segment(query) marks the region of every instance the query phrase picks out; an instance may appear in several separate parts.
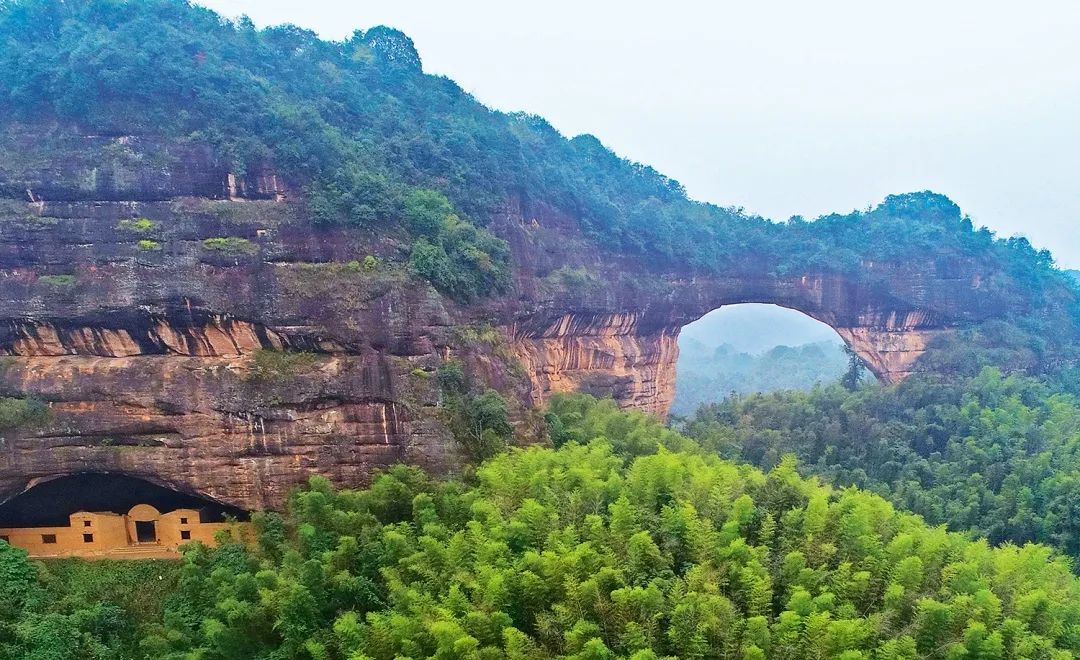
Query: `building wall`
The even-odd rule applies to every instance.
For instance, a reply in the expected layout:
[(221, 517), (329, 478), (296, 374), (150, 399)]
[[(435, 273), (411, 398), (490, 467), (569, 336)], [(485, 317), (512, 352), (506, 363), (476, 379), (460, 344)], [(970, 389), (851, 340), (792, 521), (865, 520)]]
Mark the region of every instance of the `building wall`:
[[(160, 554), (179, 554), (178, 547), (186, 543), (200, 541), (208, 545), (215, 545), (215, 534), (236, 525), (243, 531), (249, 523), (200, 523), (198, 510), (180, 509), (162, 514), (149, 505), (138, 505), (126, 514), (91, 512), (77, 512), (71, 515), (69, 525), (57, 527), (0, 528), (0, 539), (5, 539), (13, 546), (24, 549), (33, 557), (106, 556), (141, 549)], [(151, 543), (139, 543), (136, 531), (136, 521), (155, 523), (156, 541)], [(54, 542), (46, 543), (46, 537), (54, 537)]]
[[(174, 547), (194, 541), (200, 541), (211, 546), (216, 545), (215, 536), (219, 531), (227, 529), (232, 525), (228, 523), (200, 523), (198, 510), (179, 509), (162, 515), (158, 523), (158, 537), (161, 544), (170, 547)], [(191, 532), (188, 539), (183, 538), (183, 531)], [(245, 528), (247, 523), (241, 523), (241, 529)]]

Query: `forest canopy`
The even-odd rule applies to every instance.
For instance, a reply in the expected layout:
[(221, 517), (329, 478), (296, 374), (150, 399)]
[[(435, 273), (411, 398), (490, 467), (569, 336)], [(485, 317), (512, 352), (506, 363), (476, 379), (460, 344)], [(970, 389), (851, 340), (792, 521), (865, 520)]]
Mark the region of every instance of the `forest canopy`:
[[(791, 459), (767, 472), (725, 461), (647, 415), (619, 411), (614, 404), (576, 395), (557, 399), (547, 417), (557, 448), (514, 449), (486, 460), (467, 481), (437, 479), (403, 466), (389, 469), (364, 490), (337, 491), (319, 477), (292, 498), (286, 515), (262, 514), (257, 546), (226, 542), (216, 549), (190, 545), (173, 591), (161, 601), (161, 617), (138, 624), (139, 653), (156, 658), (241, 658), (386, 659), (409, 657), (498, 658), (808, 658), (1065, 658), (1080, 650), (1080, 584), (1065, 558), (1045, 546), (1008, 544), (996, 548), (898, 511), (883, 498), (856, 488), (837, 489), (799, 476)], [(7, 657), (45, 657), (22, 654), (58, 632), (39, 613), (35, 567), (0, 541), (6, 608), (0, 608), (0, 648)], [(124, 657), (116, 646), (129, 638), (100, 618), (103, 612), (66, 620), (68, 646), (47, 658)]]
[(992, 543), (1037, 541), (1053, 545), (1073, 557), (1080, 557), (1080, 519), (1075, 494), (1080, 486), (1080, 401), (1060, 386), (988, 367), (975, 376), (945, 380), (929, 375), (915, 376), (899, 385), (866, 387), (853, 392), (836, 385), (818, 387), (809, 392), (782, 392), (734, 397), (702, 408), (685, 423), (685, 431), (697, 441), (734, 460), (746, 461), (767, 469), (795, 455), (803, 471), (840, 486), (853, 485), (882, 495), (897, 506), (924, 516), (928, 521), (988, 537)]
[[(391, 238), (403, 267), (455, 300), (469, 302), (511, 290), (511, 249), (491, 221), (508, 204), (565, 211), (601, 249), (644, 255), (643, 264), (677, 264), (705, 272), (790, 277), (812, 270), (874, 279), (873, 262), (899, 264), (960, 282), (964, 273), (979, 272), (978, 283), (963, 282), (999, 320), (957, 330), (932, 357), (949, 382), (923, 374), (891, 387), (819, 387), (810, 392), (737, 397), (701, 411), (678, 432), (647, 416), (583, 396), (556, 396), (545, 419), (551, 445), (513, 448), (515, 414), (498, 392), (468, 381), (450, 359), (436, 373), (444, 421), (476, 464), (446, 478), (401, 465), (382, 471), (366, 488), (340, 491), (318, 476), (292, 495), (286, 511), (259, 513), (252, 545), (226, 534), (216, 548), (191, 543), (178, 563), (37, 562), (0, 540), (0, 657), (54, 660), (91, 658), (389, 660), (400, 658), (839, 658), (1069, 658), (1080, 652), (1080, 586), (1072, 562), (1080, 553), (1079, 371), (1065, 359), (1075, 357), (1078, 288), (1024, 238), (998, 239), (943, 195), (927, 191), (891, 195), (875, 208), (776, 223), (739, 210), (692, 201), (678, 181), (615, 154), (592, 135), (567, 138), (537, 115), (491, 111), (445, 77), (428, 75), (409, 36), (381, 25), (332, 42), (293, 25), (258, 29), (247, 19), (232, 21), (184, 0), (0, 0), (0, 172), (18, 179), (19, 136), (32, 135), (46, 151), (56, 135), (156, 136), (170, 144), (210, 146), (222, 164), (240, 176), (272, 168), (303, 193), (298, 203), (314, 226)], [(0, 428), (27, 428), (49, 417), (48, 403), (11, 397), (0, 400)], [(200, 248), (227, 254), (249, 250), (249, 240), (222, 236), (205, 239)], [(982, 367), (988, 362), (1053, 375), (1057, 384)], [(46, 275), (59, 286), (72, 275)]]

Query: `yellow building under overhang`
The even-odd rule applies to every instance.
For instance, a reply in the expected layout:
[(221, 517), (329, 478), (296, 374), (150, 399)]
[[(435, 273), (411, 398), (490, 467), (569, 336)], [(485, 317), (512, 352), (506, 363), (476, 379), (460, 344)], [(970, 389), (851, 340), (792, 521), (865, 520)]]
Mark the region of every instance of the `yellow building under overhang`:
[(151, 505), (137, 504), (125, 514), (80, 511), (70, 515), (69, 524), (65, 526), (0, 528), (0, 540), (27, 551), (32, 558), (80, 557), (89, 558), (150, 558), (179, 557), (179, 546), (196, 540), (212, 546), (216, 544), (215, 537), (219, 531), (233, 529), (239, 534), (244, 534), (250, 523), (234, 523), (224, 522), (204, 523), (200, 521), (200, 511), (193, 509), (177, 509), (163, 514)]

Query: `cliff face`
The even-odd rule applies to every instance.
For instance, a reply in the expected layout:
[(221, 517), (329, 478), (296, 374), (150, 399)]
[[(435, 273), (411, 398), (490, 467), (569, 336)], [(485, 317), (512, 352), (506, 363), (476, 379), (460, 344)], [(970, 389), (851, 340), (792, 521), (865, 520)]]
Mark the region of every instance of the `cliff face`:
[(401, 266), (401, 244), (392, 229), (372, 231), (316, 229), (283, 179), (268, 169), (239, 178), (221, 167), (207, 150), (126, 138), (89, 138), (63, 146), (64, 161), (31, 159), (17, 172), (0, 168), (0, 314), (0, 396), (33, 396), (50, 403), (51, 421), (32, 431), (0, 432), (0, 500), (45, 479), (83, 471), (124, 473), (250, 509), (279, 505), (289, 489), (317, 472), (344, 486), (362, 483), (375, 468), (400, 460), (449, 471), (463, 460), (443, 424), (431, 373), (450, 356), (464, 359), (474, 373), (522, 405), (515, 416), (528, 427), (527, 406), (542, 404), (554, 391), (587, 390), (663, 416), (672, 403), (679, 328), (718, 307), (744, 302), (767, 302), (794, 308), (833, 326), (884, 381), (903, 379), (932, 340), (962, 325), (995, 316), (981, 288), (976, 264), (868, 264), (854, 277), (811, 271), (781, 277), (759, 272), (708, 274), (604, 251), (581, 234), (577, 219), (540, 204), (509, 200), (488, 226), (511, 244), (515, 271), (513, 292), (501, 298), (463, 306), (447, 300)]

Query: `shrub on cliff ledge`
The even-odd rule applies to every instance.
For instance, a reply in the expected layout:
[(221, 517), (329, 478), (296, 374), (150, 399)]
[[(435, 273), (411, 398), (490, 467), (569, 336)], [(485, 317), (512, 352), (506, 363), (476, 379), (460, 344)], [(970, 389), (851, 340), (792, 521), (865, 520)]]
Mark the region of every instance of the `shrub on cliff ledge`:
[(0, 402), (0, 431), (4, 431), (31, 428), (48, 422), (51, 418), (51, 411), (45, 403), (36, 399), (1, 397)]
[(38, 278), (38, 281), (44, 284), (57, 289), (69, 289), (75, 286), (76, 282), (75, 276), (70, 274), (51, 274), (49, 275), (43, 275)]
[(147, 218), (139, 218), (137, 219), (124, 219), (120, 220), (117, 226), (118, 229), (138, 234), (148, 234), (158, 229), (159, 225), (158, 223)]
[(263, 383), (270, 383), (279, 382), (285, 379), (297, 376), (312, 369), (317, 365), (319, 356), (313, 352), (289, 350), (259, 349), (252, 353), (245, 379), (252, 382)]
[(203, 240), (202, 244), (205, 249), (231, 257), (248, 256), (252, 256), (259, 253), (259, 249), (258, 245), (246, 239), (238, 237), (214, 237)]

